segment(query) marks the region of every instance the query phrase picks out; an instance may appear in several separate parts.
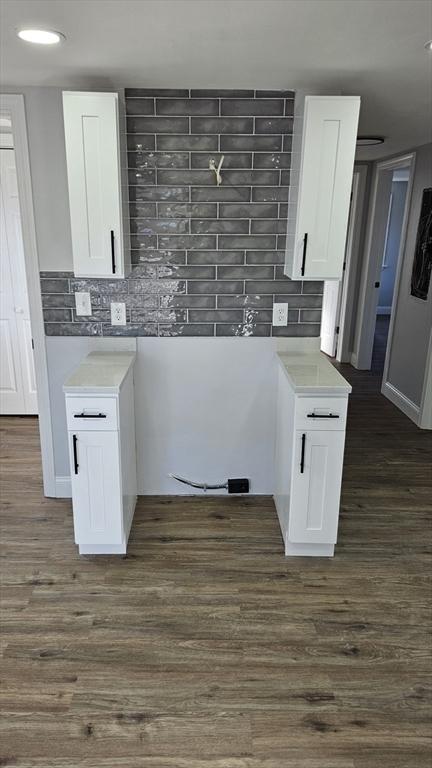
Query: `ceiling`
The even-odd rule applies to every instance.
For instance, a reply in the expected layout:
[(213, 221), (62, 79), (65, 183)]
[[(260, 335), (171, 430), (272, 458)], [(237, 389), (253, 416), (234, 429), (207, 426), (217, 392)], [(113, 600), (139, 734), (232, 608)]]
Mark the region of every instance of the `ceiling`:
[[(431, 141), (432, 123), (431, 93), (432, 53), (424, 48), (424, 43), (432, 37), (432, 1), (422, 0), (0, 0), (2, 84), (13, 86), (52, 86), (105, 89), (126, 87), (289, 88), (361, 95), (362, 101), (359, 134), (378, 134), (387, 137), (383, 146), (359, 150), (359, 160), (381, 157)], [(15, 31), (17, 27), (33, 25), (63, 31), (67, 40), (58, 47), (35, 46), (18, 40)]]

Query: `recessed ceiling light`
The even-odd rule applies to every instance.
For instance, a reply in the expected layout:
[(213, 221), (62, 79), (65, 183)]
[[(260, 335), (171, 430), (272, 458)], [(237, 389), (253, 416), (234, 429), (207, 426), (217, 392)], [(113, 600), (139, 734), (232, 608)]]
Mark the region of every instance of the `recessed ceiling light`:
[(20, 29), (17, 33), (19, 38), (27, 42), (45, 45), (51, 45), (60, 43), (66, 37), (61, 33), (53, 30), (35, 29), (29, 29)]
[(371, 146), (378, 145), (384, 143), (384, 137), (376, 136), (365, 136), (361, 137), (358, 137), (356, 143), (358, 147), (367, 146)]
[(432, 51), (432, 40), (428, 40), (430, 41), (426, 42), (424, 47), (427, 49)]

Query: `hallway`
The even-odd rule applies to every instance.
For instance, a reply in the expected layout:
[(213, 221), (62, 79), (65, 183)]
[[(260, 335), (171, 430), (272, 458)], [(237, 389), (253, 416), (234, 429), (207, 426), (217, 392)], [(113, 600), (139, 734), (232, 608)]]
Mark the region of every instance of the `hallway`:
[(390, 321), (390, 315), (378, 315), (377, 317), (374, 338), (372, 357), (371, 373), (378, 374), (382, 377), (387, 347)]

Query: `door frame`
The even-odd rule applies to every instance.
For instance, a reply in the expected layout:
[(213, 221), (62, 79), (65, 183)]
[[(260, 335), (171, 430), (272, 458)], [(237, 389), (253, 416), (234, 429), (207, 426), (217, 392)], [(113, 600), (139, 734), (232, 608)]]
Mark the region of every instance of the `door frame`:
[(376, 312), (378, 297), (378, 288), (374, 287), (375, 282), (379, 283), (382, 266), (382, 248), (376, 246), (385, 235), (385, 223), (377, 217), (377, 210), (382, 203), (382, 196), (383, 173), (400, 168), (409, 168), (409, 175), (397, 263), (386, 353), (383, 376), (383, 382), (386, 381), (394, 324), (394, 311), (396, 306), (399, 290), (403, 256), (405, 247), (408, 217), (414, 176), (416, 152), (412, 152), (379, 162), (375, 166), (368, 220), (365, 255), (361, 277), (354, 348), (351, 362), (354, 367), (364, 370), (370, 370), (371, 365), (376, 319)]
[(321, 326), (321, 341), (323, 336), (324, 320), (324, 312), (329, 294), (330, 284), (338, 283), (337, 306), (334, 317), (333, 333), (335, 338), (335, 350), (334, 357), (339, 362), (349, 363), (351, 359), (353, 340), (353, 327), (355, 320), (356, 296), (356, 289), (358, 281), (358, 268), (362, 238), (366, 191), (369, 171), (369, 164), (361, 163), (355, 163), (353, 173), (351, 199), (348, 223), (342, 276), (339, 281), (324, 281), (324, 287)]
[(355, 298), (361, 245), (367, 183), (369, 168), (368, 164), (354, 164), (351, 213), (348, 226), (344, 273), (341, 290), (339, 322), (339, 332), (336, 350), (336, 361), (347, 363), (351, 361), (353, 339)]
[(39, 417), (39, 428), (42, 462), (44, 496), (56, 496), (56, 487), (48, 372), (42, 305), (35, 222), (32, 191), (31, 175), (24, 98), (22, 94), (0, 94), (0, 116), (10, 118), (14, 143), (24, 254), (32, 335), (34, 346), (34, 359)]

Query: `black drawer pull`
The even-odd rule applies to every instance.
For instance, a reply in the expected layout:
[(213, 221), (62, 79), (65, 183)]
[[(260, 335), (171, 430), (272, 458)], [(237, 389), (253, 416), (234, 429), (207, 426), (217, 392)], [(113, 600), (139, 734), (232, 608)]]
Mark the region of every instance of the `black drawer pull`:
[(79, 466), (78, 462), (77, 451), (77, 436), (73, 434), (73, 449), (74, 467), (74, 471), (75, 475), (77, 475)]
[(111, 245), (111, 249), (112, 269), (112, 273), (115, 274), (116, 272), (115, 255), (115, 251), (114, 238), (115, 240), (114, 231), (112, 230), (110, 231)]
[(301, 450), (300, 471), (300, 473), (304, 473), (305, 455), (305, 449), (306, 435), (304, 432), (302, 435)]
[(92, 419), (107, 418), (107, 414), (100, 413), (96, 414), (92, 414), (81, 413), (77, 414), (74, 414), (74, 418), (85, 418)]
[(305, 267), (306, 255), (307, 247), (308, 235), (309, 234), (305, 233), (303, 241), (303, 252), (302, 259), (301, 272), (301, 276), (304, 276), (305, 272)]
[(330, 413), (328, 414), (321, 414), (309, 413), (308, 415), (307, 413), (307, 418), (313, 418), (320, 419), (324, 418), (331, 419), (336, 419), (341, 417), (337, 414)]

